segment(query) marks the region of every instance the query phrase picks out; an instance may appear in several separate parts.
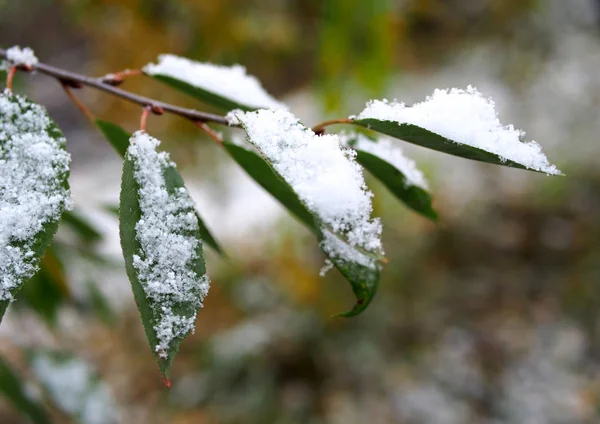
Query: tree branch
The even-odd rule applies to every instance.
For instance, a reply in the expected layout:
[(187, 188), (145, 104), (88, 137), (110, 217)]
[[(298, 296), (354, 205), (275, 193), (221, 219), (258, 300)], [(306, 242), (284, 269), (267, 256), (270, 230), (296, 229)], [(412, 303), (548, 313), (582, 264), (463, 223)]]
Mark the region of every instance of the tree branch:
[[(223, 116), (180, 107), (135, 94), (118, 88), (106, 83), (100, 78), (93, 78), (48, 65), (41, 63), (32, 66), (32, 69), (57, 79), (62, 83), (71, 86), (81, 85), (91, 87), (121, 98), (127, 101), (146, 107), (150, 107), (154, 110), (161, 109), (165, 112), (183, 117), (196, 122), (210, 122), (225, 125), (229, 125), (227, 119)], [(7, 59), (6, 50), (0, 48), (0, 58)]]

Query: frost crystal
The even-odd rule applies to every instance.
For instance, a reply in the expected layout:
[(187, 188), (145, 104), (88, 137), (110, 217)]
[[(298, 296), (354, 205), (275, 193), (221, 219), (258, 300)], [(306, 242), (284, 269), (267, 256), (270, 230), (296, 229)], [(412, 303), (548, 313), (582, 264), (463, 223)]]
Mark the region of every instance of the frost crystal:
[(0, 95), (0, 301), (13, 300), (12, 292), (26, 279), (31, 278), (37, 269), (37, 258), (33, 249), (36, 235), (42, 231), (46, 225), (59, 219), (64, 209), (71, 206), (70, 191), (62, 185), (68, 172), (70, 156), (64, 149), (65, 140), (52, 123), (43, 107), (32, 103), (21, 97), (5, 92)]
[[(372, 194), (366, 187), (361, 168), (354, 160), (356, 152), (342, 146), (340, 138), (336, 135), (317, 136), (314, 132), (300, 124), (295, 116), (284, 110), (271, 111), (267, 110), (260, 110), (255, 112), (239, 113), (238, 118), (246, 130), (250, 141), (294, 190), (300, 199), (320, 220), (325, 237), (322, 248), (326, 251), (336, 252), (340, 259), (355, 261), (354, 248), (361, 248), (370, 252), (381, 252), (382, 248), (380, 239), (381, 225), (378, 219), (370, 219), (372, 208), (371, 200)], [(339, 244), (345, 244), (335, 236), (327, 237), (332, 232), (340, 234), (348, 244), (345, 250), (340, 249)]]
[(32, 49), (28, 47), (22, 49), (18, 46), (14, 46), (6, 50), (6, 56), (8, 61), (15, 65), (21, 65), (30, 66), (38, 64), (38, 59), (35, 55)]
[(362, 134), (354, 134), (352, 135), (341, 135), (342, 140), (347, 144), (351, 144), (353, 148), (369, 153), (389, 163), (401, 172), (406, 178), (405, 183), (409, 186), (416, 186), (426, 190), (428, 189), (428, 184), (422, 172), (416, 166), (415, 161), (405, 156), (400, 146), (392, 140), (386, 137), (381, 137), (374, 141)]
[(484, 98), (474, 87), (469, 86), (466, 90), (456, 89), (442, 90), (438, 89), (423, 102), (408, 107), (403, 103), (374, 100), (369, 102), (365, 108), (356, 119), (372, 119), (392, 121), (402, 124), (410, 124), (421, 127), (461, 144), (472, 146), (495, 154), (504, 160), (510, 160), (531, 169), (555, 175), (561, 174), (557, 168), (551, 164), (543, 153), (540, 145), (535, 142), (522, 142), (525, 133), (511, 125), (502, 126), (498, 118), (493, 100)]
[[(141, 246), (140, 255), (133, 255), (133, 266), (137, 271), (139, 280), (148, 298), (155, 317), (154, 329), (157, 333), (158, 345), (154, 348), (162, 358), (166, 358), (169, 347), (172, 341), (193, 331), (196, 317), (196, 311), (202, 307), (202, 301), (208, 292), (210, 280), (204, 275), (200, 276), (196, 273), (195, 264), (199, 259), (197, 252), (201, 241), (193, 235), (198, 232), (198, 223), (193, 204), (186, 189), (181, 187), (173, 191), (167, 189), (164, 174), (165, 169), (176, 166), (165, 152), (156, 152), (159, 141), (143, 132), (137, 132), (131, 138), (127, 156), (134, 163), (134, 178), (139, 187), (139, 203), (142, 214), (135, 228), (136, 238)], [(180, 304), (190, 305), (195, 312), (190, 316), (176, 312)]]
[(284, 104), (276, 100), (266, 92), (256, 77), (247, 74), (245, 68), (239, 64), (229, 67), (193, 61), (185, 58), (169, 54), (159, 55), (158, 64), (148, 64), (143, 68), (144, 72), (150, 75), (162, 75), (182, 81), (199, 88), (219, 95), (238, 103), (254, 108), (278, 109), (287, 108)]

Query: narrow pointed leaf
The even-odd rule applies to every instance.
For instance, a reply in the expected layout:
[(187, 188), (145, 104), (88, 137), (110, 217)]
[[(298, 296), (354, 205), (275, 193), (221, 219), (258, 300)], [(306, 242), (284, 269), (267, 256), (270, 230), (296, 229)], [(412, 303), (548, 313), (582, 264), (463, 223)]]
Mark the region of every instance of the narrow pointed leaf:
[(193, 61), (185, 58), (172, 55), (161, 55), (158, 59), (158, 64), (149, 64), (144, 67), (144, 72), (151, 77), (201, 101), (226, 111), (237, 109), (248, 111), (264, 108), (269, 109), (286, 108), (283, 104), (277, 101), (266, 92), (255, 77), (247, 74), (245, 68), (239, 65), (228, 67)]
[(401, 124), (391, 121), (383, 121), (371, 119), (352, 120), (353, 124), (414, 144), (434, 150), (460, 157), (487, 163), (522, 169), (528, 169), (526, 166), (509, 160), (504, 160), (496, 154), (474, 147), (467, 145), (458, 143), (426, 129), (410, 124)]
[(363, 134), (342, 135), (346, 144), (357, 152), (356, 160), (360, 164), (387, 187), (393, 195), (417, 212), (432, 220), (437, 222), (438, 215), (432, 206), (431, 197), (427, 189), (427, 182), (423, 174), (416, 166), (415, 162), (404, 155), (400, 147), (390, 139), (385, 138), (373, 139)]
[[(101, 131), (116, 151), (123, 157), (124, 157), (129, 145), (130, 134), (119, 126), (109, 122), (96, 119), (96, 124)], [(222, 256), (226, 256), (225, 252), (210, 231), (202, 218), (197, 211), (195, 211), (198, 221), (202, 238), (206, 243), (209, 246)], [(118, 209), (116, 209), (116, 213), (118, 216)]]
[(389, 189), (392, 194), (412, 209), (426, 217), (434, 221), (438, 221), (438, 215), (432, 205), (432, 201), (430, 193), (426, 190), (418, 186), (407, 184), (406, 177), (400, 170), (384, 160), (368, 152), (357, 150), (357, 162), (359, 163)]
[(98, 127), (105, 137), (120, 156), (124, 157), (126, 152), (129, 145), (129, 139), (131, 135), (121, 127), (117, 125), (107, 121), (96, 119), (95, 122)]
[(149, 344), (162, 373), (167, 377), (174, 358), (184, 338), (194, 329), (196, 315), (208, 290), (208, 279), (205, 274), (205, 269), (200, 232), (194, 208), (180, 175), (166, 154), (156, 152), (158, 141), (138, 131), (133, 137), (124, 162), (120, 202), (120, 227), (121, 241), (127, 272)]
[(27, 395), (24, 385), (22, 384), (23, 378), (17, 374), (7, 362), (0, 356), (0, 393), (11, 402), (14, 407), (25, 415), (33, 424), (46, 424), (51, 423), (50, 417), (44, 407)]
[(70, 156), (65, 149), (65, 140), (61, 132), (48, 116), (44, 108), (24, 98), (5, 91), (0, 94), (0, 322), (9, 303), (26, 280), (32, 277), (37, 270), (41, 258), (52, 240), (62, 214), (70, 205), (70, 195), (68, 181)]
[[(355, 308), (339, 316), (354, 316), (365, 310), (374, 296), (378, 286), (381, 256), (379, 235), (381, 230), (379, 221), (370, 219), (371, 206), (370, 195), (366, 190), (360, 167), (341, 146), (341, 141), (335, 136), (319, 137), (298, 122), (296, 118), (287, 111), (271, 111), (263, 110), (252, 113), (236, 113), (237, 117), (246, 131), (250, 142), (257, 148), (261, 156), (235, 148), (237, 154), (253, 160), (245, 164), (248, 173), (253, 177), (316, 234), (321, 248), (330, 261), (348, 280), (357, 298)], [(229, 152), (235, 149), (229, 145), (225, 145)]]
[(482, 162), (535, 171), (553, 175), (561, 175), (560, 171), (550, 163), (537, 143), (523, 141), (525, 133), (510, 126), (501, 125), (496, 112), (494, 102), (486, 98), (473, 87), (469, 87), (465, 90), (456, 89), (444, 90), (437, 90), (424, 101), (409, 107), (402, 103), (376, 100), (369, 102), (364, 110), (356, 117), (351, 118), (352, 123), (414, 144), (449, 154)]
[[(318, 225), (313, 214), (307, 209), (287, 182), (282, 179), (260, 155), (243, 147), (224, 141), (224, 147), (232, 157), (248, 174), (252, 178), (285, 207), (294, 216), (316, 235), (321, 247), (325, 236)], [(337, 315), (347, 317), (354, 316), (366, 309), (376, 292), (379, 280), (379, 271), (378, 267), (374, 270), (372, 266), (363, 265), (338, 259), (335, 255), (329, 256), (327, 252), (324, 252), (336, 267), (350, 282), (357, 299), (357, 303), (351, 311)], [(366, 255), (366, 261), (374, 265), (377, 260), (376, 258), (370, 258)]]

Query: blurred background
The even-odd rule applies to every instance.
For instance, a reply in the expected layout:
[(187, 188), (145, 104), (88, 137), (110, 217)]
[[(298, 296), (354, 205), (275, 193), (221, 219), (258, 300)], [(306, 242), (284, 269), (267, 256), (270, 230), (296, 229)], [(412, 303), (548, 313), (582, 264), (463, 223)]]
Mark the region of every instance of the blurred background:
[[(112, 209), (118, 202), (121, 167), (119, 156), (66, 98), (57, 82), (42, 75), (18, 75), (14, 88), (44, 105), (66, 134), (73, 159), (71, 181), (76, 210), (66, 217), (38, 275), (25, 286), (0, 325), (0, 387), (8, 396), (0, 397), (1, 424), (34, 422), (79, 423), (262, 423), (551, 424), (600, 422), (600, 174), (600, 2), (595, 0), (218, 0), (0, 0), (0, 46), (32, 46), (41, 61), (96, 77), (127, 68), (138, 68), (167, 52), (222, 64), (241, 63), (308, 125), (360, 112), (368, 98), (396, 98), (410, 104), (422, 100), (437, 88), (474, 86), (495, 100), (502, 122), (524, 129), (568, 177), (558, 178), (464, 160), (402, 143), (428, 177), (440, 221), (437, 225), (411, 212), (367, 176), (375, 196), (375, 214), (382, 217), (387, 264), (377, 296), (367, 311), (352, 320), (329, 317), (350, 307), (354, 300), (349, 285), (334, 271), (318, 277), (324, 259), (313, 237), (191, 124), (174, 116), (150, 117), (149, 131), (160, 139), (179, 166), (202, 215), (227, 252), (228, 260), (205, 248), (212, 288), (198, 319), (196, 333), (184, 342), (172, 370), (173, 387), (166, 390), (146, 341), (120, 256), (117, 220)], [(98, 117), (120, 124), (130, 132), (138, 128), (140, 108), (86, 88), (76, 93)], [(201, 110), (210, 109), (143, 76), (127, 79), (125, 89)], [(43, 405), (48, 417), (37, 418), (27, 398)]]

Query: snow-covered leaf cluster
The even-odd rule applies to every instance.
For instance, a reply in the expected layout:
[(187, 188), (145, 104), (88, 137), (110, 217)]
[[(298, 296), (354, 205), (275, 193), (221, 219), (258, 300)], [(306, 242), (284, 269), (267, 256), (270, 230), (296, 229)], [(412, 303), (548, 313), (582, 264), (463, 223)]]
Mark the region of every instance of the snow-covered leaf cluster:
[(67, 181), (69, 170), (70, 157), (65, 148), (65, 140), (60, 131), (51, 120), (42, 106), (35, 104), (24, 98), (7, 92), (0, 94), (0, 303), (1, 317), (8, 302), (14, 300), (14, 295), (24, 281), (32, 277), (36, 271), (41, 257), (49, 244), (64, 210), (71, 207), (70, 193)]
[(193, 203), (174, 164), (166, 153), (157, 151), (159, 141), (143, 132), (137, 132), (132, 136), (124, 165), (120, 209), (121, 241), (129, 275), (148, 338), (162, 369), (166, 374), (181, 341), (194, 329), (197, 312), (209, 288), (209, 281), (205, 273), (201, 239)]

